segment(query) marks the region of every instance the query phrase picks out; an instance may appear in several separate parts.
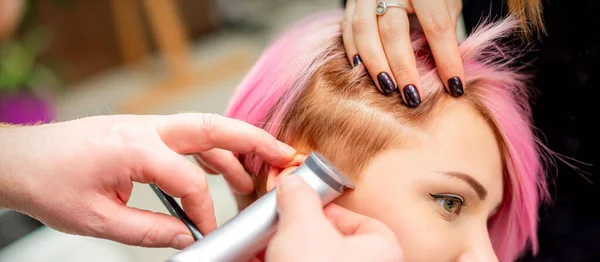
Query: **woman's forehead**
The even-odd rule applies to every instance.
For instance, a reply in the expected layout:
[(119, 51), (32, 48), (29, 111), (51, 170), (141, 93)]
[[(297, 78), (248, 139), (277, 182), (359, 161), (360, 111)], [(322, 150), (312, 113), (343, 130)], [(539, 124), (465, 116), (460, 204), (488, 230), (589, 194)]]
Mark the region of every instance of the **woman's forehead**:
[(483, 115), (472, 106), (463, 102), (452, 102), (435, 111), (424, 129), (420, 129), (416, 135), (409, 138), (412, 142), (408, 143), (404, 142), (399, 143), (390, 157), (395, 158), (407, 165), (413, 165), (422, 170), (428, 170), (438, 172), (456, 172), (468, 174), (477, 180), (492, 194), (501, 198), (503, 190), (503, 160), (499, 141), (493, 128)]

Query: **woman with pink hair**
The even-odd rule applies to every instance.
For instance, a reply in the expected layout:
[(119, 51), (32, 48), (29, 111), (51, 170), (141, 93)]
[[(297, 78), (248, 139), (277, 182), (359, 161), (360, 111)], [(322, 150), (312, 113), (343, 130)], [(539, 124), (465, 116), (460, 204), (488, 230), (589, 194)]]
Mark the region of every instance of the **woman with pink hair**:
[[(541, 156), (545, 150), (536, 139), (531, 126), (526, 77), (510, 65), (518, 53), (496, 42), (511, 33), (518, 25), (518, 21), (510, 18), (491, 24), (484, 24), (460, 44), (459, 49), (464, 66), (465, 84), (470, 91), (457, 98), (445, 92), (423, 32), (413, 32), (411, 40), (422, 85), (422, 100), (418, 108), (401, 107), (401, 95), (382, 96), (363, 66), (353, 67), (347, 59), (341, 34), (342, 10), (333, 10), (312, 16), (298, 23), (269, 46), (236, 91), (226, 112), (226, 116), (242, 120), (268, 131), (278, 139), (293, 146), (300, 154), (296, 163), (312, 151), (320, 152), (350, 177), (356, 185), (356, 189), (342, 196), (336, 203), (352, 211), (377, 219), (385, 224), (395, 233), (407, 261), (513, 261), (527, 249), (537, 250), (536, 228), (539, 204), (548, 197)], [(274, 188), (281, 177), (292, 172), (297, 165), (281, 168), (269, 165), (252, 154), (240, 154), (239, 159), (253, 178), (256, 190), (250, 195), (237, 195), (238, 205), (241, 210), (262, 194)]]

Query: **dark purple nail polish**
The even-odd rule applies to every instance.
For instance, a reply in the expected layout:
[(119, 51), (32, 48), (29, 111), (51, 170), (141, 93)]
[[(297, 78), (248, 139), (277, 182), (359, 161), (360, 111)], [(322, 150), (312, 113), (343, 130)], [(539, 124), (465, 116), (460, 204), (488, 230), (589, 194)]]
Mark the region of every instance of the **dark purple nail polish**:
[(460, 78), (458, 77), (453, 77), (448, 80), (448, 85), (451, 95), (455, 97), (459, 97), (463, 95), (464, 94), (464, 90), (462, 82)]
[(405, 102), (409, 108), (414, 108), (421, 104), (421, 99), (417, 90), (415, 86), (411, 84), (404, 86), (403, 90), (406, 101)]
[(390, 76), (385, 72), (381, 72), (377, 77), (379, 83), (381, 88), (384, 95), (389, 95), (394, 92), (396, 88)]
[(359, 55), (358, 54), (354, 56), (353, 59), (353, 67), (358, 67), (361, 63), (362, 65), (362, 61)]

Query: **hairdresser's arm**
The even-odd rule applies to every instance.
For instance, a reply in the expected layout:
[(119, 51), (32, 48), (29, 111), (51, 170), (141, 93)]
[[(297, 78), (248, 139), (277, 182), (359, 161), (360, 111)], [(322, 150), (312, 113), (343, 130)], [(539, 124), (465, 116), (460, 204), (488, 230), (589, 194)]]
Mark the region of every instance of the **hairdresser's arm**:
[(277, 189), (277, 197), (279, 213), (279, 222), (277, 232), (267, 248), (266, 261), (271, 262), (336, 261), (344, 261), (351, 262), (365, 261), (402, 262), (402, 254), (395, 235), (385, 225), (378, 221), (355, 213), (333, 204), (328, 205), (324, 212), (319, 198), (315, 191), (299, 177), (293, 176), (288, 176), (283, 178)]
[(380, 16), (375, 13), (379, 1), (369, 0), (348, 0), (346, 4), (346, 14), (342, 27), (344, 43), (348, 58), (355, 67), (364, 64), (380, 91), (385, 95), (389, 95), (399, 88), (403, 99), (408, 107), (416, 107), (420, 104), (422, 96), (420, 78), (411, 41), (409, 20), (418, 18), (420, 25), (424, 32), (435, 60), (439, 75), (450, 93), (455, 96), (459, 96), (463, 94), (464, 71), (456, 37), (456, 24), (462, 9), (461, 0), (406, 0), (384, 1), (388, 3), (402, 3), (407, 8), (388, 7), (386, 13)]
[[(26, 127), (22, 126), (0, 127), (0, 208), (12, 209), (29, 215), (58, 230), (69, 233), (109, 239), (132, 245), (182, 248), (192, 243), (193, 239), (185, 225), (172, 216), (133, 208), (126, 206), (132, 192), (133, 182), (156, 184), (168, 194), (180, 198), (187, 214), (203, 233), (207, 233), (216, 227), (213, 205), (206, 179), (200, 168), (181, 155), (207, 151), (215, 148), (244, 153), (254, 153), (274, 165), (285, 165), (294, 157), (295, 151), (277, 140), (264, 131), (246, 123), (212, 114), (181, 114), (168, 116), (139, 116), (125, 115), (90, 117), (73, 121)], [(232, 165), (240, 165), (231, 154), (226, 160)], [(248, 183), (252, 186), (250, 178), (239, 178), (241, 184)]]

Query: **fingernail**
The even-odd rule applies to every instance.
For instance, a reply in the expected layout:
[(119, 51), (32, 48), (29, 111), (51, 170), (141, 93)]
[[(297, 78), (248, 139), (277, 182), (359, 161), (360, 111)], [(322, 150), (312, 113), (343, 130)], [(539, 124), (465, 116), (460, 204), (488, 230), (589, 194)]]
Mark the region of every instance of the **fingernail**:
[(182, 249), (194, 243), (194, 240), (192, 236), (184, 234), (180, 234), (176, 236), (175, 236), (171, 242), (171, 247), (175, 249)]
[(407, 106), (410, 108), (414, 108), (421, 104), (421, 99), (417, 90), (415, 86), (411, 84), (404, 86), (403, 90), (405, 97)]
[(362, 65), (362, 61), (359, 55), (358, 54), (354, 56), (353, 59), (353, 67), (358, 67), (361, 63)]
[(283, 152), (289, 156), (295, 155), (296, 154), (296, 150), (290, 146), (282, 142), (278, 141), (277, 142), (279, 147)]
[(381, 72), (377, 77), (379, 83), (381, 88), (384, 95), (389, 95), (394, 92), (396, 88), (390, 76), (385, 72)]
[(464, 94), (464, 90), (462, 82), (460, 78), (458, 77), (453, 77), (448, 80), (448, 85), (451, 95), (455, 97), (459, 97), (463, 95)]
[(277, 187), (277, 191), (280, 193), (283, 192), (300, 184), (301, 180), (301, 178), (295, 175), (286, 175), (288, 176), (283, 176), (280, 181), (280, 182)]

